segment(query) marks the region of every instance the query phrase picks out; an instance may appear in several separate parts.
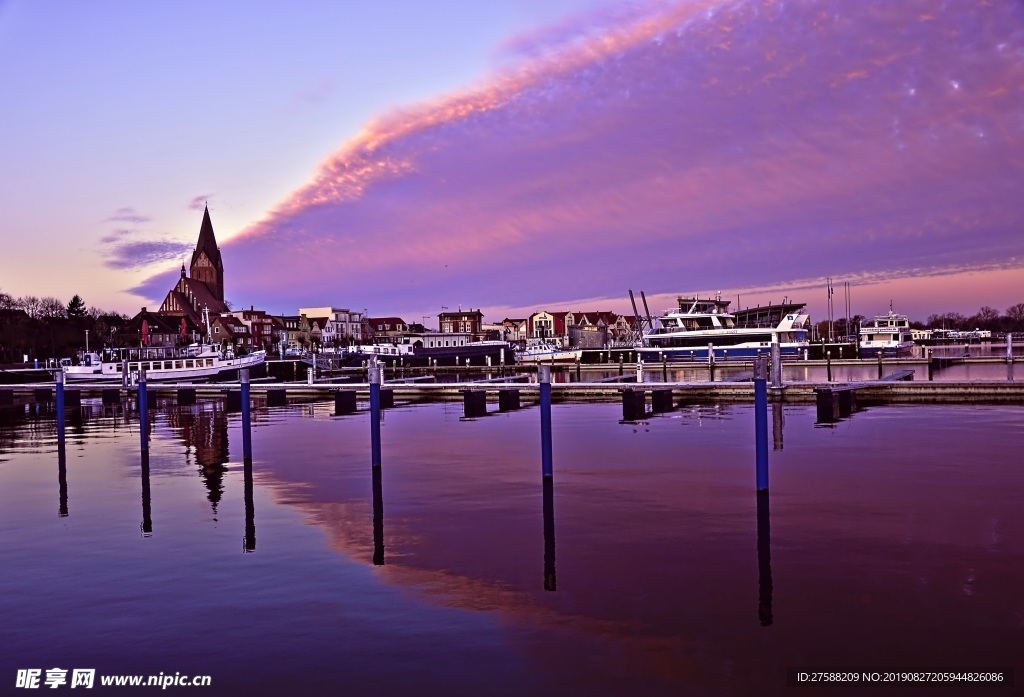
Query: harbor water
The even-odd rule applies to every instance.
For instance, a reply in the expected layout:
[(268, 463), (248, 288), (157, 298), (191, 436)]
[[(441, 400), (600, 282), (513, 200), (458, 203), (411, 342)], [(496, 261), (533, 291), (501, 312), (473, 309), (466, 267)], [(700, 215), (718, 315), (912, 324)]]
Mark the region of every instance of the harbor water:
[[(755, 495), (753, 406), (696, 404), (634, 422), (623, 422), (620, 403), (556, 404), (552, 407), (554, 475), (549, 498), (541, 482), (539, 412), (534, 406), (465, 420), (460, 402), (399, 405), (383, 412), (381, 477), (371, 475), (369, 413), (335, 416), (330, 402), (253, 410), (251, 487), (242, 458), (241, 417), (218, 402), (152, 408), (148, 459), (140, 454), (137, 416), (131, 404), (105, 405), (90, 399), (68, 412), (66, 444), (58, 447), (53, 409), (47, 405), (0, 407), (0, 645), (0, 694), (12, 693), (20, 670), (95, 669), (97, 675), (209, 675), (212, 685), (180, 692), (223, 695), (729, 695), (822, 694), (789, 686), (786, 670), (1014, 669), (1018, 681), (941, 694), (1014, 694), (1024, 682), (1024, 470), (1018, 458), (1024, 438), (1024, 406), (874, 406), (827, 427), (816, 424), (814, 406), (770, 405), (770, 497)], [(902, 685), (893, 694), (935, 694), (934, 689)]]

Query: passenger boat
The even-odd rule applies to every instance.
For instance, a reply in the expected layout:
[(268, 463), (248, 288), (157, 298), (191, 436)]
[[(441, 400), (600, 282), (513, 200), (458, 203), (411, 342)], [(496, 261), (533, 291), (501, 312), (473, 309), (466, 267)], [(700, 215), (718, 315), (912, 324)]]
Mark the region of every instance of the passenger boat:
[(554, 344), (548, 343), (539, 343), (526, 346), (516, 352), (516, 362), (522, 364), (574, 363), (580, 359), (583, 353), (582, 349), (564, 349)]
[(643, 345), (635, 349), (644, 361), (707, 359), (710, 350), (716, 358), (749, 357), (769, 353), (773, 342), (778, 340), (782, 357), (801, 357), (809, 345), (808, 332), (811, 325), (809, 314), (804, 311), (805, 304), (786, 302), (729, 312), (730, 301), (722, 300), (720, 293), (716, 298), (678, 297), (678, 308), (652, 321), (657, 324), (643, 335)]
[(388, 365), (421, 366), (437, 365), (444, 366), (466, 365), (467, 361), (472, 365), (498, 365), (506, 361), (511, 362), (513, 354), (512, 347), (507, 342), (498, 340), (484, 341), (473, 341), (470, 333), (431, 332), (399, 334), (372, 344), (352, 346), (342, 351), (342, 365), (354, 365), (374, 357)]
[(909, 356), (914, 346), (908, 316), (894, 313), (891, 307), (887, 315), (878, 315), (869, 320), (862, 321), (859, 336), (859, 354), (861, 358), (873, 358), (877, 356), (880, 350), (886, 357), (900, 357)]
[(185, 347), (153, 347), (107, 348), (99, 352), (88, 352), (80, 354), (78, 365), (63, 365), (65, 381), (96, 382), (120, 382), (124, 380), (135, 381), (140, 370), (145, 370), (147, 381), (173, 381), (190, 382), (237, 378), (239, 369), (246, 368), (252, 370), (262, 368), (265, 361), (265, 351), (257, 351), (238, 357), (230, 350), (222, 352), (218, 346), (206, 344), (193, 344)]

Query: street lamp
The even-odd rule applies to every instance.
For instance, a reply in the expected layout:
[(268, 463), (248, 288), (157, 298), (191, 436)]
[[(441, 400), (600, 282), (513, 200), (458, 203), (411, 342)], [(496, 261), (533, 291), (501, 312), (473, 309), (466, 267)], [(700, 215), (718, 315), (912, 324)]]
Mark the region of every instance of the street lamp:
[(88, 355), (89, 352), (89, 331), (87, 328), (85, 331), (85, 350)]

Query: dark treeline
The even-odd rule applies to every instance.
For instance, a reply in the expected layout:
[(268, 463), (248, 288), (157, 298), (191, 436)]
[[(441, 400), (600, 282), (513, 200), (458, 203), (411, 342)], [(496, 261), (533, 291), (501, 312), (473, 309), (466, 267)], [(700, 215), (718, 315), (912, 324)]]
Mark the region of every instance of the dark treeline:
[(1019, 303), (1007, 308), (1005, 315), (1001, 314), (994, 308), (987, 306), (981, 307), (977, 313), (968, 317), (956, 312), (951, 312), (930, 315), (924, 325), (918, 325), (931, 329), (944, 329), (962, 331), (969, 331), (977, 329), (995, 332), (1024, 332), (1024, 303)]
[(87, 306), (80, 296), (75, 295), (67, 304), (54, 297), (25, 296), (16, 298), (0, 291), (0, 363), (21, 363), (26, 357), (30, 361), (37, 359), (71, 357), (84, 348), (88, 330), (90, 347), (100, 348), (128, 320), (128, 316)]

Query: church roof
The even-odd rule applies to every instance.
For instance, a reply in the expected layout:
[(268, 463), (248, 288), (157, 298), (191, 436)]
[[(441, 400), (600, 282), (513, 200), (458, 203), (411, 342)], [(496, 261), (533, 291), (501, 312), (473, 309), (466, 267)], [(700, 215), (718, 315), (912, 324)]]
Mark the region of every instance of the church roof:
[(192, 256), (190, 266), (195, 264), (201, 253), (205, 252), (212, 265), (216, 268), (221, 269), (223, 268), (221, 257), (214, 233), (207, 206), (204, 209), (204, 215), (199, 236), (195, 250)]

